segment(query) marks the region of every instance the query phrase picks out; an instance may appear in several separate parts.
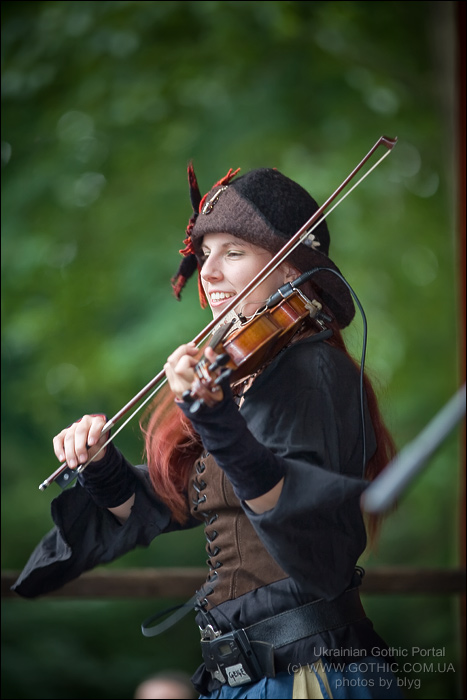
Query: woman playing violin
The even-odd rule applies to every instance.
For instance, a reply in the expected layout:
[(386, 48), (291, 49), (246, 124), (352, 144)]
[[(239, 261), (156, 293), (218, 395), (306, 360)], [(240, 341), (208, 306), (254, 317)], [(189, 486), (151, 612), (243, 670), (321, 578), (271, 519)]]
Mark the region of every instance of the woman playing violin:
[[(399, 697), (396, 680), (382, 662), (387, 659), (387, 646), (374, 630), (361, 605), (358, 590), (364, 571), (356, 565), (379, 523), (365, 522), (359, 504), (362, 492), (393, 456), (393, 442), (381, 418), (373, 388), (365, 376), (361, 392), (360, 369), (345, 348), (340, 330), (351, 324), (355, 311), (349, 287), (329, 256), (329, 231), (323, 220), (289, 256), (238, 304), (230, 315), (232, 337), (263, 312), (267, 300), (280, 288), (311, 269), (320, 268), (300, 289), (312, 311), (295, 326), (283, 345), (274, 344), (255, 366), (234, 374), (219, 361), (220, 349), (212, 344), (201, 350), (192, 343), (180, 346), (168, 359), (164, 369), (170, 390), (157, 399), (143, 427), (147, 465), (132, 466), (111, 442), (80, 475), (74, 488), (64, 490), (51, 506), (56, 527), (40, 542), (14, 587), (20, 595), (32, 597), (54, 589), (97, 565), (112, 560), (166, 532), (202, 525), (206, 536), (209, 572), (196, 598), (197, 622), (200, 628), (203, 661), (192, 680), (201, 697), (249, 698)], [(274, 169), (257, 169), (240, 176), (231, 171), (202, 198), (191, 166), (188, 173), (193, 214), (188, 224), (182, 262), (172, 284), (177, 298), (189, 277), (198, 271), (200, 298), (216, 319), (319, 207), (302, 187)], [(72, 469), (87, 462), (106, 441), (104, 415), (86, 415), (54, 437), (54, 453)]]

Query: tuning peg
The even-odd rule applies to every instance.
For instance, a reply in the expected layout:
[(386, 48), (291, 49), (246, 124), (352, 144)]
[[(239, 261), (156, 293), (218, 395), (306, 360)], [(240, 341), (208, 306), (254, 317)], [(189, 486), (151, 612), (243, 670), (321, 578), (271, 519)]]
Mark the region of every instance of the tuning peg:
[(226, 380), (232, 375), (233, 371), (232, 369), (227, 369), (222, 372), (216, 379), (213, 383), (213, 385), (217, 385), (221, 384), (224, 380)]
[(217, 358), (208, 368), (209, 371), (212, 372), (221, 367), (225, 365), (229, 361), (230, 357), (227, 353), (222, 353), (224, 354), (218, 356)]

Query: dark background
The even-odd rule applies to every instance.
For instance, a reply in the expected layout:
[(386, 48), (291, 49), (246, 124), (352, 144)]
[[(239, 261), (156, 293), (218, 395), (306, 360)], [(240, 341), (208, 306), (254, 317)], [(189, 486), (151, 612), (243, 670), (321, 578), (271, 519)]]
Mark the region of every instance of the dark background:
[[(59, 486), (41, 494), (37, 487), (56, 467), (50, 438), (84, 412), (115, 413), (161, 369), (168, 353), (197, 334), (209, 322), (209, 311), (200, 311), (194, 279), (187, 287), (182, 304), (173, 299), (170, 286), (191, 211), (186, 181), (186, 165), (192, 158), (203, 193), (231, 168), (275, 167), (299, 182), (322, 203), (383, 134), (399, 137), (395, 150), (328, 219), (332, 239), (331, 254), (359, 296), (369, 321), (368, 367), (399, 448), (415, 437), (455, 392), (460, 382), (458, 132), (458, 3), (450, 2), (225, 2), (2, 2), (2, 569), (21, 569), (39, 538), (50, 528), (49, 503)], [(191, 673), (199, 663), (198, 633), (191, 616), (157, 640), (141, 636), (140, 621), (177, 601), (68, 601), (7, 599), (2, 604), (2, 695), (6, 698), (129, 698), (140, 679), (157, 670), (179, 667)], [(452, 567), (459, 561), (460, 452), (458, 431), (453, 431), (387, 520), (378, 550), (361, 561), (365, 567), (396, 566)], [(405, 676), (407, 698), (460, 698), (459, 608), (454, 596), (368, 596), (365, 603), (377, 629), (391, 646), (410, 650), (410, 664), (435, 663), (434, 671), (412, 666)], [(205, 557), (202, 531), (168, 536), (110, 566), (203, 566)], [(142, 447), (136, 420), (118, 436), (118, 444), (133, 462), (141, 461)], [(357, 357), (362, 347), (359, 318), (345, 336)], [(429, 650), (423, 658), (413, 647)]]

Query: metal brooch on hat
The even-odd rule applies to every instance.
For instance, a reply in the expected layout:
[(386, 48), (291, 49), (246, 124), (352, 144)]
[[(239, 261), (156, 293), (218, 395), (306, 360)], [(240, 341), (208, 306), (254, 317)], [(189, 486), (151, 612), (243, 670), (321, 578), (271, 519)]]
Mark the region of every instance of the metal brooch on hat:
[(210, 213), (221, 194), (229, 187), (225, 185), (218, 190), (208, 201), (206, 201), (201, 211), (201, 213), (206, 215)]

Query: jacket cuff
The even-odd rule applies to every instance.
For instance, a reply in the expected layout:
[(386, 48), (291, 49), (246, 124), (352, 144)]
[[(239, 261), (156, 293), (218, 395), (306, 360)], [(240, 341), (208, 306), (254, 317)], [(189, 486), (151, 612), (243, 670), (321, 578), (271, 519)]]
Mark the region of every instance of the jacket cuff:
[(286, 468), (285, 461), (256, 440), (248, 428), (246, 422), (234, 401), (229, 387), (224, 388), (224, 397), (222, 401), (211, 407), (204, 405), (194, 413), (190, 412), (191, 403), (178, 401), (177, 404), (191, 422), (201, 438), (204, 447), (214, 458), (219, 466), (223, 469), (230, 481), (238, 498), (243, 501), (253, 499), (263, 495), (273, 488), (285, 474)]
[(78, 477), (78, 482), (89, 494), (98, 506), (106, 508), (119, 506), (129, 499), (135, 493), (135, 476), (120, 452), (109, 442), (104, 457), (100, 460), (89, 464)]

